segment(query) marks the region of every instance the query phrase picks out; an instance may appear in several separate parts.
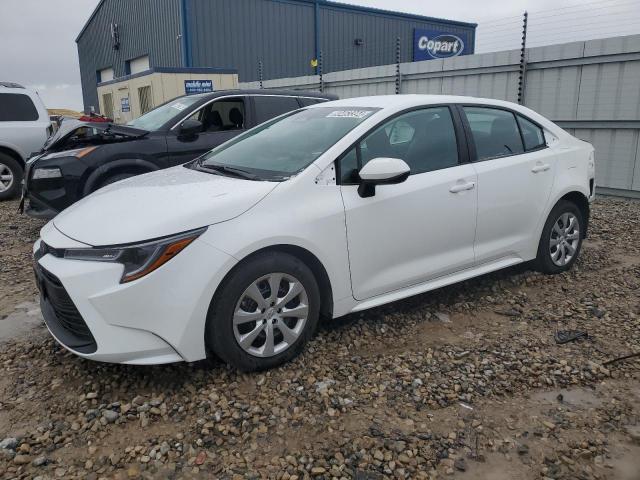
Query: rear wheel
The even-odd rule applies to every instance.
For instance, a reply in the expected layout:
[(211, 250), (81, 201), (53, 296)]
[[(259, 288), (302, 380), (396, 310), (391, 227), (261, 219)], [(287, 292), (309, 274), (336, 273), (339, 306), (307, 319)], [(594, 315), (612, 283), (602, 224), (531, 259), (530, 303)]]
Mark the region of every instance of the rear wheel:
[(580, 209), (573, 203), (562, 199), (552, 210), (545, 224), (539, 244), (536, 262), (539, 270), (544, 273), (553, 274), (563, 272), (570, 269), (576, 261), (581, 249), (582, 241), (584, 234), (584, 220)]
[(318, 323), (320, 304), (319, 288), (311, 270), (297, 258), (286, 253), (270, 252), (256, 257), (238, 267), (224, 283), (214, 297), (207, 319), (206, 336), (207, 346), (221, 359), (243, 371), (254, 371), (272, 368), (293, 359), (302, 351), (305, 344), (312, 336)]
[(19, 162), (12, 157), (3, 153), (0, 153), (0, 200), (7, 200), (16, 197), (19, 193), (24, 173), (23, 169)]

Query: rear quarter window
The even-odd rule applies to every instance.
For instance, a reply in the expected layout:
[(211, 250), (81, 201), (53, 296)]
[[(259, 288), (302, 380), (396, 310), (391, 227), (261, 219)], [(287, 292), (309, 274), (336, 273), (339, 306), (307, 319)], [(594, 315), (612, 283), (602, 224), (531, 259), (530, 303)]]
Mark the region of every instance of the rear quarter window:
[(39, 119), (39, 116), (37, 110), (30, 97), (24, 94), (4, 93), (0, 93), (0, 121), (4, 122), (17, 121), (35, 121)]
[(320, 103), (323, 103), (327, 101), (327, 100), (319, 98), (309, 98), (299, 97), (298, 100), (301, 106), (304, 107)]
[(277, 96), (255, 96), (254, 98), (256, 121), (257, 124), (259, 124), (283, 114), (300, 108), (296, 97)]

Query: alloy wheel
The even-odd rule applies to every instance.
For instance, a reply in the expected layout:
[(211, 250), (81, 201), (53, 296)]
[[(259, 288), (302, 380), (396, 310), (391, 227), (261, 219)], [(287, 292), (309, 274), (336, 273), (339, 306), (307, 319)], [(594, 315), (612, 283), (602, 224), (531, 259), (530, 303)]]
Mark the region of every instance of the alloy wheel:
[(557, 219), (551, 231), (549, 246), (549, 253), (554, 264), (561, 267), (567, 265), (575, 256), (580, 240), (580, 227), (578, 218), (573, 213), (565, 212)]
[(271, 273), (257, 279), (248, 286), (240, 297), (234, 310), (233, 321), (234, 336), (239, 346), (250, 355), (263, 358), (278, 355), (293, 345), (303, 332), (309, 313), (309, 306), (307, 293), (302, 283), (291, 275), (283, 273)]
[(14, 180), (14, 176), (11, 170), (7, 165), (0, 163), (0, 193), (7, 191), (12, 187)]

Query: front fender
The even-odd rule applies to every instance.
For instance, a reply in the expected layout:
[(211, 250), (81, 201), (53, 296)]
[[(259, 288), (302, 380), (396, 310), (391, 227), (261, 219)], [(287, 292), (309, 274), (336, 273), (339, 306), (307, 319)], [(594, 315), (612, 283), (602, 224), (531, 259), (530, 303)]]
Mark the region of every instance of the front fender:
[(130, 159), (121, 159), (107, 162), (99, 166), (91, 172), (86, 181), (83, 190), (83, 197), (94, 191), (97, 184), (111, 172), (125, 168), (133, 168), (137, 170), (155, 171), (161, 169), (157, 165), (147, 160), (136, 158)]

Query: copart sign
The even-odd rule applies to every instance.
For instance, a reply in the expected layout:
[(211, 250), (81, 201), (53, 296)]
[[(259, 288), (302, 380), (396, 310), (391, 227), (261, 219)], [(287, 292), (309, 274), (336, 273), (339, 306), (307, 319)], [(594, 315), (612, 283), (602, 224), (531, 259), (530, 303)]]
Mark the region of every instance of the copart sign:
[(448, 58), (471, 53), (471, 52), (462, 36), (443, 32), (420, 29), (415, 29), (414, 34), (414, 61), (418, 61), (442, 58)]

